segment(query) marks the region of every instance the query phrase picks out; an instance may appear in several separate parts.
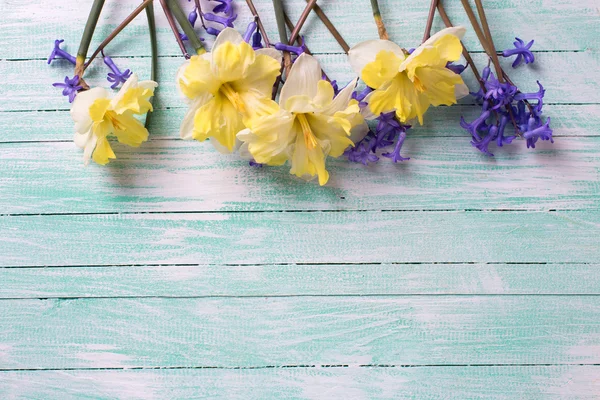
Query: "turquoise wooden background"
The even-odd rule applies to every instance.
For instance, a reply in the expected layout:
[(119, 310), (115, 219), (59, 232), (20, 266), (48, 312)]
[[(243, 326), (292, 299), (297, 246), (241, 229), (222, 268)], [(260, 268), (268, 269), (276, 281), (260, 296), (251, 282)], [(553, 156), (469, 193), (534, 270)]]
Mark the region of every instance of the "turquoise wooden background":
[[(386, 162), (367, 168), (340, 160), (331, 162), (332, 179), (326, 188), (294, 180), (284, 168), (253, 169), (235, 156), (219, 156), (209, 144), (178, 140), (178, 126), (185, 110), (174, 90), (174, 73), (182, 61), (159, 7), (160, 86), (150, 141), (138, 149), (116, 146), (119, 159), (106, 167), (82, 166), (81, 153), (72, 142), (73, 130), (65, 98), (50, 84), (73, 72), (66, 62), (45, 63), (54, 39), (64, 38), (67, 49), (75, 52), (91, 1), (0, 0), (0, 399), (139, 398), (346, 399), (397, 398), (591, 399), (600, 397), (600, 63), (600, 3), (596, 0), (485, 0), (498, 49), (511, 46), (514, 36), (535, 40), (536, 63), (511, 73), (525, 90), (535, 90), (539, 78), (547, 89), (547, 115), (551, 117), (557, 143), (527, 151), (524, 142), (498, 151), (492, 160), (475, 151), (458, 125), (460, 114), (470, 118), (478, 112), (468, 99), (460, 106), (431, 110), (425, 126), (415, 128), (404, 146), (411, 161), (397, 165)], [(407, 48), (416, 45), (422, 36), (429, 0), (388, 0), (381, 3), (391, 38)], [(377, 36), (366, 0), (319, 1), (350, 45)], [(145, 19), (141, 16), (108, 51), (119, 65), (148, 76), (150, 55)], [(313, 15), (306, 24), (307, 43), (331, 76), (344, 83), (353, 77), (344, 54)], [(138, 4), (138, 0), (109, 1), (96, 37), (101, 38)], [(255, 0), (272, 38), (277, 34), (269, 0)], [(467, 23), (458, 1), (445, 1), (455, 23)], [(106, 85), (104, 67), (98, 62), (89, 75), (90, 82)], [(465, 41), (480, 64), (486, 61), (471, 31)], [(295, 21), (304, 7), (304, 0), (285, 1)], [(240, 0), (239, 22), (251, 20)]]

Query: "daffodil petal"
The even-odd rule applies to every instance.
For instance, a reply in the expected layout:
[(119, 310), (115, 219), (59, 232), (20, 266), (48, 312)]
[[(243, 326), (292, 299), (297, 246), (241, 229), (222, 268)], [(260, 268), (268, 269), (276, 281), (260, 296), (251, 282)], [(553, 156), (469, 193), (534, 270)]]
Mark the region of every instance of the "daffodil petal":
[(71, 108), (70, 113), (72, 118), (75, 123), (75, 132), (85, 134), (91, 129), (93, 122), (90, 116), (90, 112), (89, 110), (92, 104), (98, 99), (103, 98), (107, 98), (109, 95), (108, 91), (103, 88), (97, 87), (86, 91), (81, 92), (76, 96)]
[(314, 107), (320, 110), (331, 105), (335, 94), (331, 83), (325, 80), (319, 80), (317, 86), (317, 92), (313, 100)]
[(320, 110), (321, 114), (332, 115), (336, 112), (344, 110), (347, 106), (351, 99), (358, 79), (356, 78), (350, 82), (335, 96), (330, 104)]
[(212, 51), (213, 54), (219, 47), (225, 43), (229, 42), (233, 44), (233, 45), (237, 45), (244, 42), (242, 35), (236, 30), (228, 27), (222, 30), (219, 34), (215, 40), (213, 44)]
[(427, 97), (433, 106), (446, 105), (451, 105), (456, 103), (455, 86), (458, 85), (463, 84), (462, 78), (457, 74), (447, 68), (423, 67), (417, 70), (416, 74), (421, 82), (426, 84), (424, 93)]
[(127, 114), (119, 116), (117, 120), (118, 123), (115, 127), (115, 131), (114, 133), (119, 142), (133, 147), (137, 147), (147, 140), (149, 135), (147, 130), (141, 122), (131, 115)]
[(92, 154), (92, 158), (96, 163), (101, 165), (105, 165), (109, 163), (110, 159), (117, 159), (107, 139), (104, 136), (103, 138), (99, 138), (94, 149)]
[(274, 48), (268, 47), (269, 48), (264, 48), (255, 50), (256, 55), (264, 55), (268, 56), (272, 58), (280, 64), (281, 64), (282, 58), (282, 53)]
[(222, 95), (218, 94), (197, 110), (194, 119), (194, 126), (193, 137), (197, 140), (202, 141), (209, 137), (213, 138), (226, 148), (228, 152), (232, 152), (236, 144), (236, 134), (245, 128), (241, 117), (233, 105)]
[(253, 63), (249, 65), (243, 79), (232, 82), (232, 87), (238, 92), (250, 91), (251, 90), (259, 92), (263, 96), (271, 97), (272, 89), (277, 77), (280, 73), (280, 63), (270, 56), (262, 54), (257, 54)]
[(377, 54), (382, 51), (389, 51), (393, 53), (402, 60), (405, 58), (404, 54), (400, 46), (388, 40), (370, 40), (368, 41), (362, 42), (356, 45), (349, 50), (348, 55), (349, 63), (357, 75), (361, 76), (362, 72), (366, 65), (374, 61), (375, 61)]
[(221, 83), (213, 73), (212, 70), (210, 61), (201, 56), (193, 56), (189, 61), (184, 64), (178, 73), (177, 85), (182, 94), (189, 99), (194, 99), (207, 93), (214, 94), (217, 92)]
[(287, 111), (295, 113), (306, 113), (315, 112), (316, 109), (313, 103), (313, 98), (306, 95), (301, 94), (299, 95), (295, 95), (288, 98), (285, 103), (284, 107)]
[(279, 102), (285, 108), (289, 97), (300, 95), (304, 95), (313, 100), (317, 92), (317, 86), (322, 77), (320, 64), (315, 58), (305, 53), (303, 53), (297, 58), (292, 67), (281, 90)]
[(352, 126), (351, 121), (343, 118), (336, 118), (320, 114), (308, 115), (307, 119), (316, 138), (323, 142), (328, 141), (329, 155), (333, 157), (340, 157), (348, 147), (354, 144), (350, 139), (348, 134)]
[(399, 72), (399, 68), (402, 62), (402, 58), (397, 57), (393, 52), (384, 50), (377, 53), (375, 61), (374, 61), (366, 65), (362, 71), (361, 77), (368, 87), (379, 88), (394, 78)]
[(453, 27), (445, 28), (437, 32), (433, 35), (427, 40), (423, 44), (423, 46), (427, 46), (431, 45), (437, 41), (441, 37), (446, 35), (450, 35), (454, 36), (460, 40), (463, 38), (466, 32), (466, 28), (462, 26)]
[(198, 109), (209, 101), (213, 96), (207, 93), (202, 96), (197, 97), (191, 104), (182, 121), (180, 128), (180, 137), (185, 140), (189, 140), (193, 139), (194, 122), (194, 118), (196, 113)]
[(246, 77), (249, 66), (255, 62), (255, 53), (251, 46), (245, 42), (237, 44), (230, 42), (225, 42), (213, 51), (212, 64), (212, 72), (216, 78), (222, 82), (233, 82)]

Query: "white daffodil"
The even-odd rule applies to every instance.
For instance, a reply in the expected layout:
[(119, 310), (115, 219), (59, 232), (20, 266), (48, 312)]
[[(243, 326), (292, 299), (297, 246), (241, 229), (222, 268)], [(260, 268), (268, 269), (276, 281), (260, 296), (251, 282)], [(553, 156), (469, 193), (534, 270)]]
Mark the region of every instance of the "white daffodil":
[(137, 147), (148, 138), (148, 131), (134, 115), (142, 115), (153, 109), (149, 99), (154, 95), (154, 90), (158, 85), (153, 81), (138, 81), (137, 74), (132, 74), (130, 78), (125, 82), (116, 96), (112, 97), (110, 92), (103, 88), (98, 87), (79, 93), (72, 104), (71, 115), (75, 123), (75, 136), (74, 140), (77, 146), (84, 149), (84, 164), (87, 166), (91, 157), (98, 164), (104, 165), (116, 157), (108, 140), (108, 135), (114, 135), (119, 142), (130, 146)]
[(236, 148), (236, 134), (245, 128), (244, 121), (259, 113), (269, 112), (277, 107), (275, 102), (271, 100), (271, 92), (276, 79), (280, 72), (280, 64), (281, 56), (279, 52), (270, 48), (254, 50), (235, 29), (226, 28), (219, 34), (210, 53), (206, 53), (200, 56), (194, 56), (181, 67), (177, 76), (177, 83), (180, 90), (190, 104), (190, 108), (185, 116), (181, 126), (180, 133), (182, 138), (203, 141), (209, 138), (218, 151), (231, 152)]
[(451, 27), (438, 32), (416, 49), (411, 54), (389, 40), (370, 40), (354, 46), (349, 52), (349, 61), (354, 70), (373, 91), (365, 100), (368, 104), (369, 110), (376, 116), (387, 112), (394, 111), (402, 124), (416, 117), (423, 125), (423, 116), (429, 106), (450, 105), (455, 104), (458, 98), (468, 95), (468, 89), (459, 75), (445, 67), (448, 62), (456, 61), (461, 57), (462, 47), (460, 40), (466, 31), (464, 27)]
[(290, 173), (302, 178), (313, 178), (318, 175), (319, 184), (323, 185), (328, 181), (329, 175), (325, 167), (326, 156), (340, 157), (348, 147), (354, 144), (350, 137), (353, 128), (357, 134), (356, 141), (360, 140), (366, 134), (367, 128), (361, 115), (357, 101), (350, 99), (356, 83), (355, 79), (335, 96), (333, 86), (321, 77), (321, 68), (316, 58), (303, 53), (295, 61), (281, 91), (279, 101), (280, 107), (270, 110), (246, 121), (248, 127), (236, 136), (244, 142), (244, 146), (256, 162), (271, 165), (280, 165), (289, 160), (291, 167)]

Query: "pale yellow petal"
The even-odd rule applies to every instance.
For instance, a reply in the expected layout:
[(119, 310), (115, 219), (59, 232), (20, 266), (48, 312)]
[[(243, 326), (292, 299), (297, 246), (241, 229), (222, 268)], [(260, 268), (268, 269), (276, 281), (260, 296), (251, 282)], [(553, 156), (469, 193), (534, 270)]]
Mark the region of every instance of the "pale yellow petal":
[(368, 41), (362, 42), (356, 45), (349, 50), (348, 55), (349, 63), (357, 75), (362, 75), (362, 72), (366, 65), (374, 61), (375, 61), (377, 54), (382, 51), (391, 51), (398, 57), (401, 59), (405, 58), (403, 51), (398, 45), (388, 40), (370, 40)]
[(207, 93), (214, 94), (217, 92), (221, 83), (212, 72), (210, 61), (201, 56), (193, 56), (184, 68), (182, 73), (179, 73), (178, 86), (184, 96), (190, 99), (194, 99)]
[(242, 92), (252, 90), (260, 92), (261, 95), (271, 97), (273, 86), (280, 73), (280, 63), (271, 57), (263, 54), (258, 54), (252, 64), (248, 66), (246, 73), (241, 79), (231, 83), (231, 84), (235, 91)]
[(383, 50), (378, 53), (374, 61), (366, 65), (362, 71), (361, 77), (368, 86), (372, 88), (379, 88), (394, 78), (399, 72), (399, 68), (403, 60), (392, 52)]
[(247, 43), (243, 42), (236, 45), (230, 42), (225, 42), (213, 51), (212, 63), (211, 63), (213, 75), (221, 82), (233, 82), (246, 77), (248, 67), (255, 62), (255, 53), (251, 46)]
[(92, 155), (92, 159), (98, 164), (103, 165), (109, 164), (110, 159), (117, 159), (107, 139), (104, 137), (100, 139), (99, 137)]
[(425, 89), (424, 93), (427, 97), (433, 106), (446, 105), (451, 105), (456, 103), (455, 86), (463, 84), (461, 76), (446, 68), (428, 67), (423, 67), (416, 70), (416, 75), (423, 84)]
[(148, 132), (143, 123), (142, 123), (129, 113), (118, 116), (114, 125), (115, 129), (114, 133), (119, 142), (133, 147), (137, 147), (148, 139)]
[(185, 115), (182, 121), (180, 128), (180, 137), (185, 140), (189, 140), (193, 139), (194, 122), (194, 118), (196, 113), (198, 109), (209, 101), (213, 97), (209, 94), (205, 94), (205, 95), (197, 97), (190, 105), (188, 110)]
[(322, 108), (318, 112), (329, 115), (333, 115), (335, 112), (344, 110), (348, 105), (351, 100), (353, 91), (356, 88), (357, 78), (353, 80), (341, 90), (339, 92), (328, 106)]
[(70, 112), (72, 118), (75, 123), (75, 132), (82, 134), (86, 134), (91, 129), (93, 121), (90, 115), (90, 107), (97, 99), (104, 98), (108, 98), (110, 94), (106, 89), (98, 87), (78, 93), (72, 105)]
[(288, 99), (293, 96), (301, 95), (306, 96), (312, 100), (317, 92), (317, 84), (322, 78), (320, 65), (315, 58), (303, 52), (295, 61), (280, 92), (279, 104), (285, 107)]
[(229, 152), (233, 151), (236, 144), (236, 134), (245, 128), (241, 116), (230, 102), (220, 94), (219, 94), (199, 108), (194, 117), (194, 128), (193, 137), (197, 140), (202, 141), (209, 137), (216, 140), (222, 145), (227, 148)]
[(320, 110), (331, 105), (335, 94), (331, 83), (325, 80), (319, 80), (317, 87), (317, 93), (313, 99), (313, 103), (316, 109)]

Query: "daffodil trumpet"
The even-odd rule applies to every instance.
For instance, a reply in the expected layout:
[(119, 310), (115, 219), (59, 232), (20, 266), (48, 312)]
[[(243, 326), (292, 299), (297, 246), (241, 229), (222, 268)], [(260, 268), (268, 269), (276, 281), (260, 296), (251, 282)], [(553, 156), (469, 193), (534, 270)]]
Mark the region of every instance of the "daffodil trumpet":
[(446, 68), (447, 63), (459, 60), (462, 52), (461, 39), (466, 31), (462, 26), (444, 29), (432, 36), (411, 53), (389, 40), (372, 40), (360, 43), (349, 50), (349, 61), (354, 70), (370, 88), (375, 89), (365, 99), (372, 117), (394, 111), (399, 122), (404, 123), (416, 118), (422, 125), (424, 114), (430, 106), (449, 105), (455, 104), (459, 98), (466, 96), (469, 92), (460, 75)]
[(340, 157), (346, 149), (364, 136), (368, 129), (361, 114), (357, 101), (351, 98), (356, 84), (356, 79), (350, 83), (336, 95), (330, 82), (321, 78), (321, 66), (315, 58), (307, 54), (301, 54), (294, 63), (279, 96), (279, 104), (247, 120), (247, 128), (236, 135), (243, 143), (240, 153), (249, 155), (258, 163), (269, 165), (281, 165), (287, 162), (291, 165), (290, 173), (305, 179), (312, 179), (317, 177), (320, 185), (325, 185), (330, 177), (326, 167), (326, 157)]
[(240, 33), (231, 28), (226, 28), (218, 36), (210, 53), (194, 56), (180, 67), (177, 76), (177, 85), (185, 101), (189, 103), (189, 109), (182, 122), (180, 132), (182, 138), (203, 141), (210, 138), (213, 145), (221, 152), (233, 152), (239, 144), (235, 135), (246, 127), (246, 122), (259, 114), (269, 113), (277, 109), (277, 104), (271, 98), (271, 90), (280, 71), (281, 54), (277, 50), (269, 48), (255, 50), (245, 41)]
[(75, 123), (75, 144), (79, 147), (84, 149), (84, 164), (88, 165), (90, 159), (99, 164), (104, 165), (116, 157), (108, 140), (110, 136), (115, 136), (119, 142), (136, 148), (148, 139), (148, 132), (144, 125), (137, 117), (153, 110), (149, 99), (153, 96), (157, 83), (153, 81), (138, 81), (137, 74), (132, 74), (114, 98), (109, 91), (99, 86), (77, 94), (71, 109), (71, 115)]

